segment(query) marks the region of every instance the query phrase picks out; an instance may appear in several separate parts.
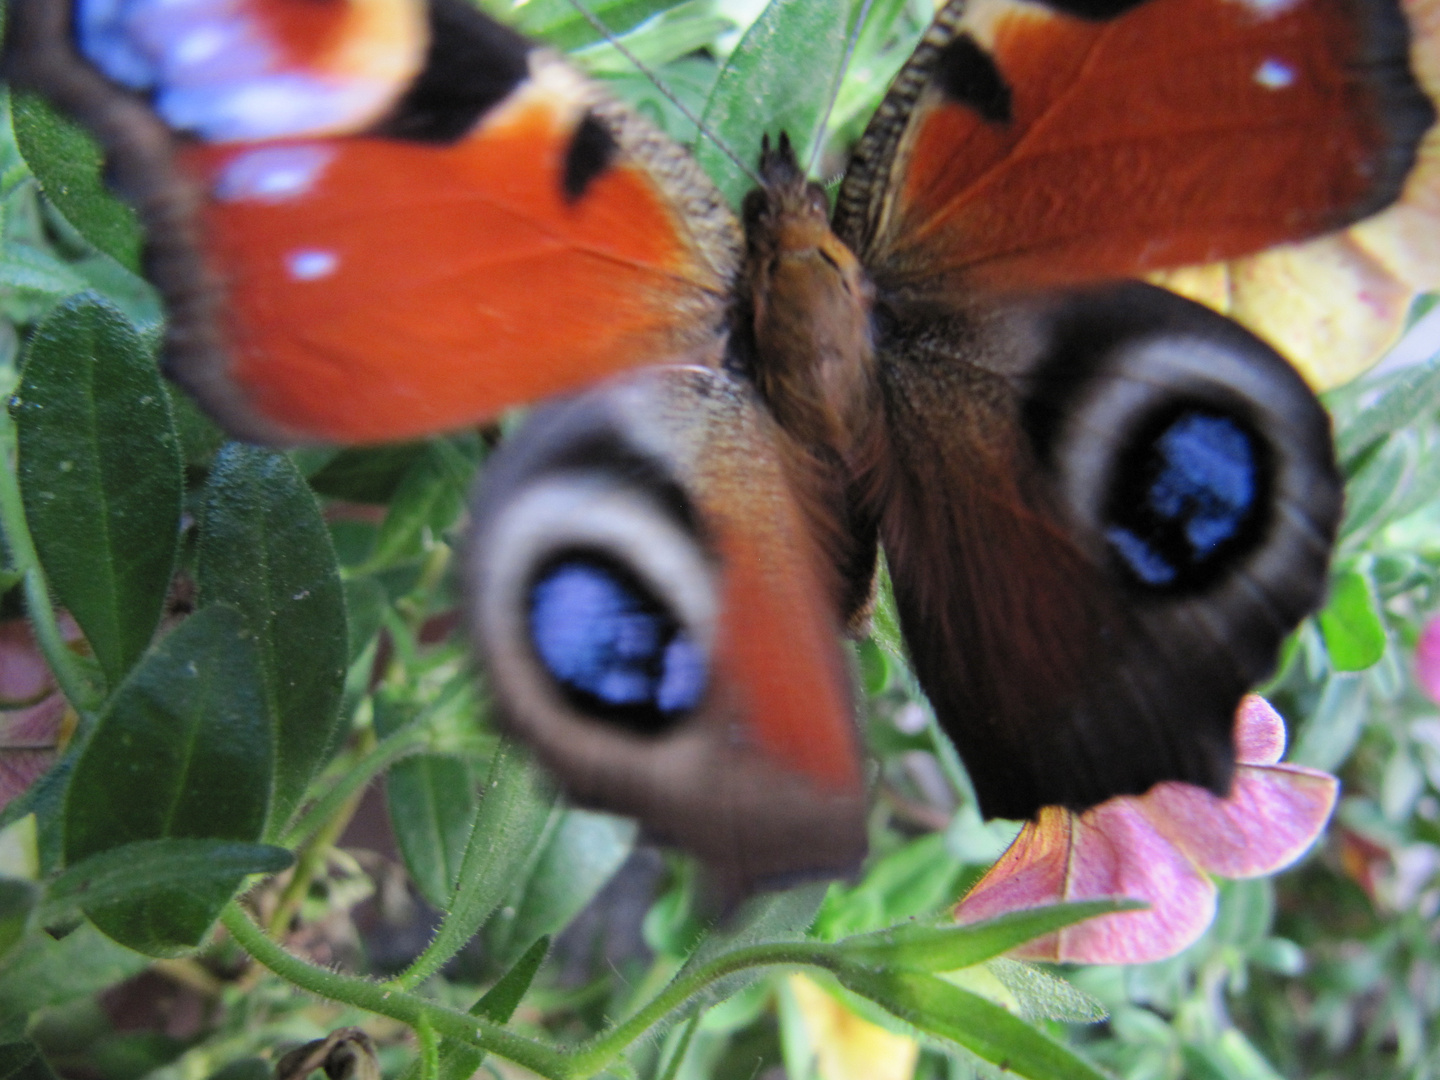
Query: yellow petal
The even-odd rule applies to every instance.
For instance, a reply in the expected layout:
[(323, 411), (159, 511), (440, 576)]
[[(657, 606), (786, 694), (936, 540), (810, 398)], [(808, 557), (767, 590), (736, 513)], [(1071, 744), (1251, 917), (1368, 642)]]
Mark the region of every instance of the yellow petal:
[(915, 1040), (889, 1031), (858, 1016), (815, 982), (803, 975), (790, 976), (789, 983), (817, 1057), (818, 1073), (822, 1080), (911, 1080), (918, 1056), (918, 1045)]

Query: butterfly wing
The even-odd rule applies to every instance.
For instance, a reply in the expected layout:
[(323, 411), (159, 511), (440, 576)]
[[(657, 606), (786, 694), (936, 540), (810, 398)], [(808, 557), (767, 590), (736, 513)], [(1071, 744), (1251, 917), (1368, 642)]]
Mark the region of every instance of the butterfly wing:
[[(27, 0), (13, 7), (8, 70), (87, 119), (106, 143), (123, 186), (141, 208), (151, 239), (150, 265), (170, 313), (167, 369), (232, 431), (265, 442), (386, 440), (453, 428), (627, 367), (716, 352), (736, 256), (736, 224), (717, 193), (685, 153), (548, 52), (505, 30), (460, 0), (392, 0), (368, 5), (192, 4), (184, 18), (144, 0), (118, 5), (80, 0), (75, 10), (88, 60), (74, 54), (63, 5)], [(316, 11), (377, 10), (417, 37), (414, 58), (364, 19), (316, 21)], [(225, 64), (187, 65), (199, 42), (232, 60)], [(136, 85), (145, 98), (121, 92), (114, 79)], [(420, 13), (418, 29), (404, 20), (410, 9)]]
[(947, 4), (900, 76), (860, 143), (837, 202), (836, 231), (860, 256), (882, 288), (944, 293), (1073, 284), (1228, 258), (1337, 228), (1383, 208), (1398, 195), (1435, 112), (1409, 71), (1405, 17), (1394, 0), (1063, 0), (1049, 5), (1020, 0)]
[(580, 801), (638, 817), (651, 834), (696, 851), (736, 893), (796, 875), (851, 873), (865, 852), (865, 799), (847, 674), (825, 583), (817, 572), (814, 545), (777, 448), (782, 437), (746, 385), (720, 372), (690, 366), (629, 377), (538, 414), (509, 441), (487, 470), (478, 493), (467, 561), (473, 632), (495, 688), (502, 718), (530, 741)]
[(1171, 294), (1138, 284), (1090, 286), (1165, 266), (1238, 254), (1335, 227), (1381, 207), (1398, 193), (1433, 113), (1406, 68), (1404, 23), (1392, 2), (1181, 0), (1043, 6), (1014, 0), (947, 5), (868, 129), (837, 202), (836, 231), (860, 253), (875, 284), (875, 342), (887, 447), (868, 482), (906, 636), (920, 681), (969, 768), (986, 815), (1027, 818), (1047, 804), (1079, 809), (1174, 778), (1225, 792), (1233, 769), (1230, 723), (1242, 693), (1272, 670), (1281, 640), (1319, 601), (1342, 500), (1325, 413), (1285, 361), (1235, 324)]
[(1284, 359), (1231, 321), (1163, 290), (1136, 283), (986, 311), (902, 313), (882, 340), (880, 357), (891, 452), (880, 478), (879, 528), (916, 673), (966, 763), (987, 816), (1027, 817), (1046, 804), (1082, 809), (1117, 794), (1141, 793), (1163, 778), (1226, 791), (1233, 762), (1230, 721), (1239, 697), (1272, 669), (1280, 641), (1319, 600), (1342, 501), (1325, 412)]

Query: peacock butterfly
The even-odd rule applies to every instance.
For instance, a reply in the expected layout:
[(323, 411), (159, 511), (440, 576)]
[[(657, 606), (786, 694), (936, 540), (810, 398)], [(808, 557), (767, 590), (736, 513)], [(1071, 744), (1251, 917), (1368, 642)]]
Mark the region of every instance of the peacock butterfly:
[(1281, 639), (1319, 600), (1342, 501), (1325, 412), (1286, 361), (1238, 324), (1133, 277), (1149, 271), (1236, 256), (1334, 230), (1396, 199), (1434, 113), (1409, 71), (1407, 27), (1395, 0), (953, 0), (943, 6), (855, 148), (832, 215), (822, 188), (807, 181), (783, 135), (761, 153), (760, 182), (737, 219), (689, 155), (557, 58), (456, 0), (12, 0), (5, 70), (88, 122), (149, 229), (149, 267), (169, 306), (165, 367), (233, 434), (266, 443), (393, 440), (483, 422), (512, 404), (580, 392), (535, 414), (486, 471), (475, 504), (468, 562), (473, 630), (508, 724), (530, 741), (580, 799), (639, 817), (653, 834), (692, 847), (738, 885), (851, 868), (865, 852), (864, 784), (839, 633), (863, 624), (882, 548), (917, 675), (969, 768), (986, 815), (1028, 818), (1049, 804), (1078, 809), (1173, 778), (1223, 793), (1235, 764), (1230, 722), (1242, 693), (1273, 667)]

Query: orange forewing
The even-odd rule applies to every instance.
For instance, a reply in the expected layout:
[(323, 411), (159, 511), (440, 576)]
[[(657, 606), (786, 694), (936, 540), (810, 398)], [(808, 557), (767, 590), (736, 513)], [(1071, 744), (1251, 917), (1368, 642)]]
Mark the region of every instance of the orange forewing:
[[(224, 287), (232, 379), (253, 410), (302, 437), (358, 442), (411, 437), (478, 421), (513, 403), (534, 400), (628, 367), (656, 362), (695, 345), (695, 311), (725, 284), (697, 252), (656, 180), (634, 163), (620, 163), (598, 176), (579, 199), (566, 201), (561, 178), (568, 137), (555, 110), (541, 99), (452, 146), (357, 138), (262, 146), (312, 147), (325, 163), (308, 189), (295, 198), (214, 199), (204, 211), (208, 259)], [(226, 176), (256, 147), (191, 147), (182, 166), (223, 190)]]
[(967, 105), (934, 97), (923, 100), (912, 122), (910, 153), (879, 257), (901, 279), (942, 277), (971, 288), (1008, 289), (1072, 284), (1234, 256), (1336, 227), (1372, 210), (1397, 121), (1386, 69), (1364, 59), (1373, 34), (1396, 30), (1367, 26), (1368, 5), (1352, 0), (1292, 0), (1286, 4), (1239, 0), (1151, 0), (1117, 17), (1092, 22), (1020, 0), (980, 0), (960, 24), (992, 58), (1011, 95), (1009, 121), (987, 120)]

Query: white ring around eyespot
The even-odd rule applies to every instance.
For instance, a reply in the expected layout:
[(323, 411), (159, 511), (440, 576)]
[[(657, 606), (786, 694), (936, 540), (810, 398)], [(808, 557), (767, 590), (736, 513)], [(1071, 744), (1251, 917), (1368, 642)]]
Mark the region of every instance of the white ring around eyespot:
[(578, 548), (603, 552), (636, 576), (676, 616), (706, 658), (708, 682), (719, 608), (716, 572), (696, 539), (641, 491), (615, 477), (582, 472), (554, 474), (518, 494), (496, 512), (472, 550), (472, 579), (476, 593), (475, 631), (489, 672), (519, 723), (546, 726), (548, 717), (562, 718), (571, 723), (593, 724), (593, 719), (578, 714), (558, 693), (553, 679), (542, 667), (529, 640), (528, 592), (536, 568), (555, 555)]

